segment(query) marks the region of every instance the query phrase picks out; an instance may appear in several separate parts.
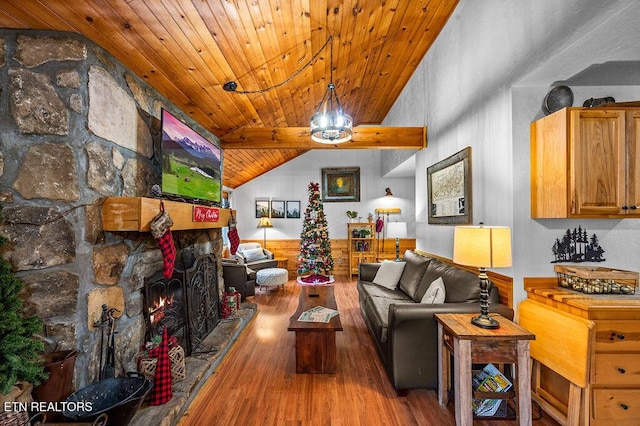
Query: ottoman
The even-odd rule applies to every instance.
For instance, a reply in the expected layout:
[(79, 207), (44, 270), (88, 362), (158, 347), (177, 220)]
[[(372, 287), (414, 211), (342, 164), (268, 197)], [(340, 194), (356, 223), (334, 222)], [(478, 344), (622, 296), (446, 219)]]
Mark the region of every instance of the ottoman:
[(257, 271), (256, 276), (256, 284), (260, 286), (260, 290), (264, 287), (275, 287), (282, 286), (283, 291), (286, 290), (284, 286), (288, 280), (288, 270), (281, 268), (265, 268)]

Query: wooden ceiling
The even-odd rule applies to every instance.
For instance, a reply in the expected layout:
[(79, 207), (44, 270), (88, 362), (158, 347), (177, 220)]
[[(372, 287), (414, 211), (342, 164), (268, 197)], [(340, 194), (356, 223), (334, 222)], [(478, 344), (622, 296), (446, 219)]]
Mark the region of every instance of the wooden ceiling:
[[(331, 79), (330, 52), (333, 48), (333, 81), (344, 109), (354, 119), (354, 126), (380, 124), (457, 5), (457, 0), (109, 0), (3, 0), (0, 4), (0, 28), (51, 29), (81, 33), (108, 51), (126, 66), (219, 138), (225, 151), (223, 185), (234, 188), (310, 149), (333, 148), (420, 148), (426, 145), (423, 129), (366, 127), (354, 128), (354, 140), (339, 146), (323, 145), (312, 142), (308, 136), (308, 122), (320, 103)], [(258, 92), (253, 95), (223, 91), (223, 83), (237, 81), (237, 90)]]

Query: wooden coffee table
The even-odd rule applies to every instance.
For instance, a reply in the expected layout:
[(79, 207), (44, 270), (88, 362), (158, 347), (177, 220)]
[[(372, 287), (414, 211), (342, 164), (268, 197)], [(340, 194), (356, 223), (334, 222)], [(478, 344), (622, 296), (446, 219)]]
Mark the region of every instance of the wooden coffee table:
[[(337, 364), (335, 332), (343, 330), (339, 315), (333, 317), (329, 323), (309, 322), (302, 322), (297, 320), (303, 312), (316, 306), (320, 306), (337, 310), (333, 286), (301, 286), (298, 309), (291, 317), (288, 331), (294, 331), (296, 336), (296, 374), (328, 374), (336, 372)], [(319, 296), (312, 297), (313, 293)]]

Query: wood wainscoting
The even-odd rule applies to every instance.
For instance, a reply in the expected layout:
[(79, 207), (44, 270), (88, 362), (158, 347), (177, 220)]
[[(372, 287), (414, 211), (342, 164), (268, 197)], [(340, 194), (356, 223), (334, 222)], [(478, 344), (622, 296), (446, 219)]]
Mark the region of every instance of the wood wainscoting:
[[(490, 280), (498, 287), (500, 303), (513, 309), (513, 278), (508, 276), (493, 272), (494, 271), (487, 271), (487, 274)], [(477, 275), (478, 273), (478, 268), (456, 264), (450, 259), (420, 250), (414, 250), (419, 254), (428, 257), (435, 258), (443, 262), (471, 272)]]
[[(282, 239), (278, 240), (267, 240), (266, 249), (274, 253), (275, 258), (280, 258), (287, 259), (287, 268), (289, 272), (289, 278), (292, 279), (297, 276), (298, 254), (299, 256), (300, 243), (300, 239)], [(331, 239), (331, 250), (334, 263), (333, 275), (338, 276), (348, 276), (348, 239)], [(379, 251), (379, 259), (395, 259), (395, 239), (390, 239), (380, 240), (377, 244)], [(416, 246), (416, 240), (412, 238), (399, 239), (400, 257), (407, 250), (414, 250)], [(254, 242), (263, 245), (263, 240), (242, 240), (241, 243)]]

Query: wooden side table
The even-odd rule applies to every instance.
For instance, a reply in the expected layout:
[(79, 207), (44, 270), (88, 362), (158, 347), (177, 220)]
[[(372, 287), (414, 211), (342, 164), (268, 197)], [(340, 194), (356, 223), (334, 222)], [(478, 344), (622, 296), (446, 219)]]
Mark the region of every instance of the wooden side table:
[(277, 258), (273, 259), (277, 261), (277, 267), (280, 268), (284, 269), (288, 269), (288, 259), (286, 258), (275, 257)]
[(500, 324), (500, 329), (483, 329), (471, 324), (471, 318), (477, 314), (435, 314), (438, 323), (439, 367), (439, 381), (438, 398), (441, 406), (446, 406), (448, 402), (449, 380), (449, 353), (454, 354), (455, 416), (457, 425), (467, 426), (473, 424), (472, 399), (472, 363), (483, 363), (514, 364), (516, 368), (514, 387), (516, 391), (516, 414), (521, 426), (532, 426), (531, 406), (530, 363), (529, 341), (535, 339), (535, 335), (503, 317), (493, 314)]

